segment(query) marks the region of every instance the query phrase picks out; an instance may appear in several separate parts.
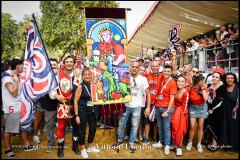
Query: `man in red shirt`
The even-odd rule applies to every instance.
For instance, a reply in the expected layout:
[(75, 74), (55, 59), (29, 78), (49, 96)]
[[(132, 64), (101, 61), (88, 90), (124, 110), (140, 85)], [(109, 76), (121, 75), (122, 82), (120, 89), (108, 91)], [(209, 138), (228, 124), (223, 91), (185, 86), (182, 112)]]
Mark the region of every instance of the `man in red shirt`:
[(171, 138), (171, 117), (174, 110), (174, 98), (177, 93), (177, 86), (175, 80), (171, 77), (172, 71), (172, 66), (166, 65), (164, 66), (163, 75), (164, 78), (160, 85), (160, 87), (157, 93), (156, 108), (155, 110), (157, 119), (158, 130), (160, 141), (156, 144), (152, 146), (160, 149), (163, 145), (162, 144), (164, 140), (165, 146), (164, 151), (164, 155), (169, 155), (170, 152), (169, 149)]
[[(149, 88), (151, 96), (151, 110), (152, 110), (154, 105), (155, 105), (156, 98), (157, 96), (157, 92), (163, 79), (163, 74), (161, 73), (159, 73), (159, 63), (158, 61), (154, 61), (153, 63), (152, 61), (151, 67), (152, 73), (146, 75), (149, 84)], [(145, 145), (149, 144), (149, 138), (148, 140), (149, 135), (150, 127), (151, 120), (150, 122), (149, 117), (146, 117), (144, 123), (145, 121), (145, 138), (143, 140), (143, 145)], [(154, 129), (153, 142), (158, 142), (156, 138), (157, 132), (157, 128), (158, 130), (156, 123), (154, 123)], [(151, 122), (156, 122), (153, 116), (153, 121)]]

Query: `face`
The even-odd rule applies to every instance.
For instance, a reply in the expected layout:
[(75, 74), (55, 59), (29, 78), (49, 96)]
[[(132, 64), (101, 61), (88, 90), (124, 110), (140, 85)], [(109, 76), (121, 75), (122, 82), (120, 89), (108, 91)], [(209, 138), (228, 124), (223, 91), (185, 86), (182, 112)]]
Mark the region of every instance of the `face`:
[(212, 77), (212, 83), (214, 84), (218, 84), (221, 80), (220, 81), (220, 77), (219, 73), (214, 73)]
[(65, 69), (70, 71), (74, 69), (74, 62), (73, 58), (67, 58), (65, 61), (65, 65), (64, 63)]
[(212, 69), (212, 71), (216, 69), (216, 66), (213, 66)]
[(91, 74), (89, 70), (87, 70), (83, 73), (83, 77), (82, 77), (84, 82), (90, 83), (91, 79)]
[(131, 66), (131, 74), (135, 76), (136, 75), (139, 73), (140, 65), (138, 62), (133, 62)]
[(226, 77), (226, 81), (227, 85), (233, 85), (234, 83), (234, 76), (232, 75), (227, 75)]
[(187, 73), (188, 72), (190, 67), (188, 65), (184, 65), (183, 70), (184, 73)]
[(199, 74), (199, 70), (197, 68), (193, 68), (192, 70), (192, 74), (193, 76), (197, 76)]
[(179, 89), (184, 88), (185, 84), (185, 79), (183, 77), (179, 77), (177, 81), (177, 85)]
[(160, 57), (155, 57), (154, 61), (158, 62), (159, 66), (161, 64), (161, 60)]
[(54, 74), (57, 74), (59, 72), (58, 67), (58, 65), (56, 61), (50, 61), (52, 68), (54, 72)]
[(227, 29), (226, 28), (225, 26), (221, 26), (220, 29), (221, 32), (223, 32)]
[(103, 31), (102, 36), (102, 37), (105, 42), (109, 42), (111, 39), (111, 33), (108, 31)]
[(171, 75), (172, 73), (171, 68), (164, 68), (163, 73), (165, 79), (168, 79)]
[(154, 61), (151, 66), (152, 71), (155, 75), (156, 74), (159, 72), (159, 65), (157, 61)]
[(140, 65), (139, 74), (143, 76), (144, 76), (145, 72), (145, 67), (141, 66)]
[(23, 64), (20, 64), (15, 67), (18, 69), (19, 73), (22, 73), (23, 71)]

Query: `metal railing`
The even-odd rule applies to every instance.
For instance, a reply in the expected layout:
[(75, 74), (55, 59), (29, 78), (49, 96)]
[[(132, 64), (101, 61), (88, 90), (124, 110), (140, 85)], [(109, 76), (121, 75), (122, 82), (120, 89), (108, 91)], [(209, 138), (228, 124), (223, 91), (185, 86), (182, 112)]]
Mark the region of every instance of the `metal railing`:
[(238, 45), (240, 44), (236, 43), (231, 43), (225, 48), (221, 47), (223, 46), (218, 47), (216, 46), (212, 46), (207, 48), (199, 49), (198, 50), (185, 52), (183, 59), (184, 64), (192, 64), (193, 67), (196, 67), (203, 71), (208, 72), (210, 72), (213, 65), (219, 65), (223, 67), (226, 71), (235, 70), (237, 73), (239, 69), (238, 67), (239, 65), (239, 60), (238, 53), (239, 55)]

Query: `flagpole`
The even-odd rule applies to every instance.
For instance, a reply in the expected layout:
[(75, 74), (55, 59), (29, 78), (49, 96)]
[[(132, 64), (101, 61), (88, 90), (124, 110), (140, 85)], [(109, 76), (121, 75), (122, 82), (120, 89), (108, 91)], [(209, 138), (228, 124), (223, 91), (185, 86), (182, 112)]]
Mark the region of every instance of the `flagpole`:
[[(36, 29), (36, 33), (39, 37), (39, 40), (41, 44), (43, 47), (44, 52), (45, 52), (47, 57), (48, 63), (50, 63), (47, 51), (46, 50), (44, 43), (43, 43), (41, 35), (36, 21), (34, 14), (32, 14), (33, 22), (34, 26), (35, 24)], [(55, 75), (53, 76), (56, 83), (57, 83), (57, 81)], [(53, 74), (54, 72), (52, 68), (51, 64), (50, 64), (52, 72)]]

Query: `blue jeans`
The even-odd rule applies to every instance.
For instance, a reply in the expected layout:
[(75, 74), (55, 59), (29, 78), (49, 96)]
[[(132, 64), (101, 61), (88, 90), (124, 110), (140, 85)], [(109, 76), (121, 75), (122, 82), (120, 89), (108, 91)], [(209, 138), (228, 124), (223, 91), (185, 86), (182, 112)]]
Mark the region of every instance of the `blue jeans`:
[(130, 139), (129, 144), (134, 144), (134, 142), (135, 142), (138, 130), (140, 121), (141, 109), (141, 107), (133, 108), (126, 107), (126, 111), (125, 112), (119, 121), (118, 132), (118, 142), (122, 142), (124, 138), (124, 130), (126, 126), (128, 120), (131, 114), (131, 124)]
[(165, 118), (162, 117), (162, 113), (164, 113), (167, 109), (167, 107), (164, 108), (155, 108), (156, 118), (157, 116), (157, 122), (159, 138), (161, 143), (163, 144), (164, 141), (165, 145), (168, 145), (168, 147), (171, 143), (171, 120), (172, 114), (174, 110), (174, 108), (172, 108), (168, 114), (169, 115)]

